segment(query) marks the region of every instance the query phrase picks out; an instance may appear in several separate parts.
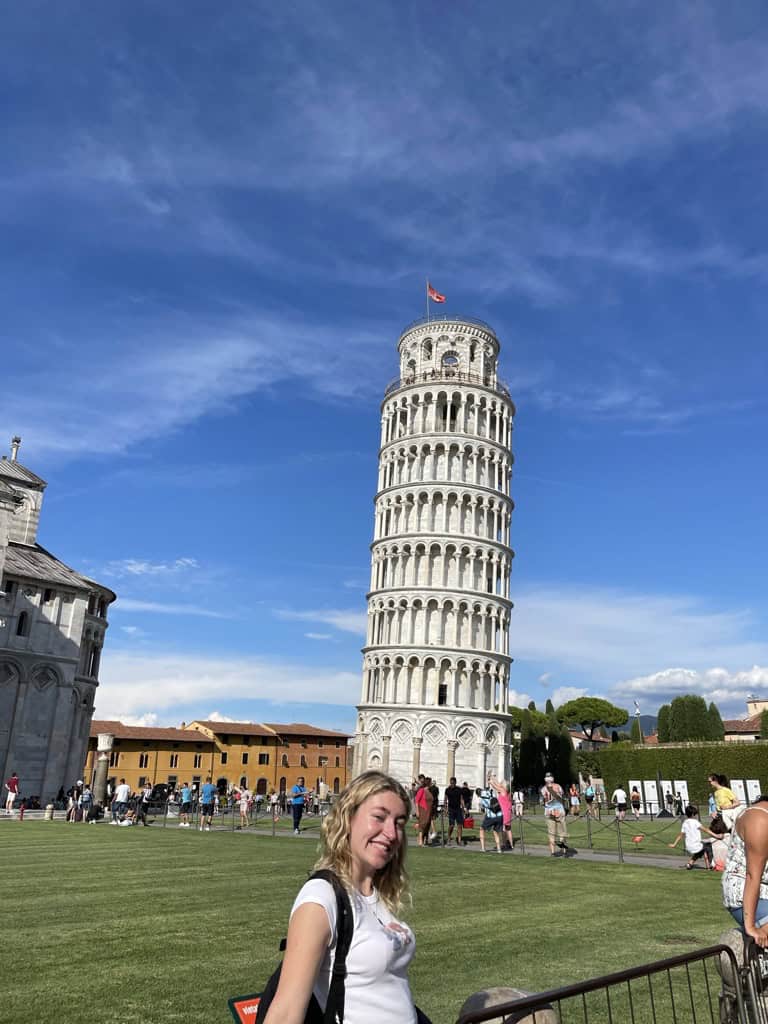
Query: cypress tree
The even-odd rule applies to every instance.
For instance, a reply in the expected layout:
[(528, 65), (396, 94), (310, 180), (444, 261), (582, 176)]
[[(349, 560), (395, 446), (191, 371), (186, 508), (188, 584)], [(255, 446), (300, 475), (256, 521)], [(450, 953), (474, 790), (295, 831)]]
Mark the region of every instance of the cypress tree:
[(643, 744), (644, 740), (638, 717), (634, 717), (632, 723), (630, 739), (635, 744)]
[(761, 720), (760, 739), (768, 739), (768, 709), (765, 709), (761, 714)]
[(710, 703), (708, 710), (709, 728), (709, 739), (716, 741), (724, 741), (724, 725), (718, 708), (714, 703)]
[(664, 743), (670, 742), (670, 705), (662, 705), (658, 712), (657, 721), (657, 727), (658, 743)]
[(546, 702), (545, 709), (545, 714), (554, 716), (555, 711), (554, 706), (551, 699), (548, 698)]

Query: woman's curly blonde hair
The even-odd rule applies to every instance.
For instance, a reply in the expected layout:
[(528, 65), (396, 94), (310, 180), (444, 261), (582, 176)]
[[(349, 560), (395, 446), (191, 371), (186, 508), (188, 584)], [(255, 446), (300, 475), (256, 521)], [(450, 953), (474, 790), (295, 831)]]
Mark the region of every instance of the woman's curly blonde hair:
[[(404, 804), (406, 822), (410, 816), (410, 798), (403, 786), (395, 779), (379, 771), (367, 771), (356, 777), (342, 792), (323, 822), (321, 836), (320, 856), (314, 869), (332, 869), (348, 888), (353, 888), (352, 879), (353, 866), (350, 845), (350, 835), (352, 819), (359, 807), (369, 798), (381, 792), (393, 792)], [(373, 880), (380, 897), (391, 912), (397, 913), (408, 890), (408, 879), (405, 867), (407, 839), (404, 835), (390, 862), (375, 875)]]

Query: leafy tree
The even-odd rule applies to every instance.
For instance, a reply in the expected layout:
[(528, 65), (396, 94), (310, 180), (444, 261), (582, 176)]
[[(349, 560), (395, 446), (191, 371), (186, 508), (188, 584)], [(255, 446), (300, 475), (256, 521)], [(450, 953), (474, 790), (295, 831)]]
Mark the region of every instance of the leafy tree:
[(632, 723), (630, 738), (633, 743), (638, 744), (643, 744), (644, 740), (639, 719), (638, 717), (634, 717)]
[(761, 714), (760, 731), (760, 735), (761, 739), (768, 739), (768, 709), (765, 709)]
[(662, 705), (658, 712), (657, 721), (657, 734), (659, 743), (666, 743), (670, 741), (670, 705)]
[(545, 709), (545, 713), (548, 715), (554, 715), (555, 711), (554, 706), (551, 699), (549, 697), (546, 702)]
[(535, 701), (531, 700), (528, 705), (528, 710), (531, 711), (536, 711), (536, 708)]
[(710, 740), (719, 741), (724, 741), (724, 725), (718, 708), (714, 703), (710, 703), (708, 710), (709, 728), (709, 736)]
[(518, 782), (524, 787), (536, 785), (540, 782), (543, 774), (543, 754), (544, 746), (543, 733), (534, 721), (532, 712), (526, 708), (521, 712), (521, 734), (518, 770)]
[(627, 722), (629, 716), (627, 711), (612, 704), (608, 701), (600, 698), (590, 697), (582, 697), (567, 702), (558, 709), (557, 715), (558, 719), (566, 724), (579, 725), (589, 740), (593, 739), (596, 731), (601, 727), (615, 727), (623, 725)]

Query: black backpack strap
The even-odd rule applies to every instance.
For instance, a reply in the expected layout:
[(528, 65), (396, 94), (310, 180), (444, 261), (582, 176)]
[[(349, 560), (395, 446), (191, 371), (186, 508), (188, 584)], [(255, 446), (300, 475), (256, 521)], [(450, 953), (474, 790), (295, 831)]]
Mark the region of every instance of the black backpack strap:
[(337, 914), (336, 947), (326, 1007), (323, 1017), (324, 1024), (343, 1024), (346, 969), (346, 960), (354, 932), (354, 917), (347, 890), (335, 873), (326, 869), (320, 869), (309, 877), (322, 879), (333, 886), (337, 902)]

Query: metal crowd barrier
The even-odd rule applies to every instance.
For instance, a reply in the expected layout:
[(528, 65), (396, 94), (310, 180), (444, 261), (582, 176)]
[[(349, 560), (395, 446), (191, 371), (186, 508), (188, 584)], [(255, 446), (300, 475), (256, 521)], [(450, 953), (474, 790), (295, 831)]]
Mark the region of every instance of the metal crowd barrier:
[[(540, 993), (469, 1009), (460, 1016), (457, 1024), (478, 1024), (489, 1021), (503, 1021), (507, 1024), (766, 1024), (768, 1012), (762, 990), (762, 958), (748, 953), (743, 964), (731, 945), (721, 944)], [(504, 989), (489, 991), (503, 997)]]

